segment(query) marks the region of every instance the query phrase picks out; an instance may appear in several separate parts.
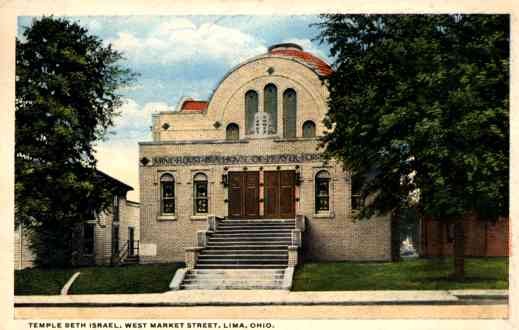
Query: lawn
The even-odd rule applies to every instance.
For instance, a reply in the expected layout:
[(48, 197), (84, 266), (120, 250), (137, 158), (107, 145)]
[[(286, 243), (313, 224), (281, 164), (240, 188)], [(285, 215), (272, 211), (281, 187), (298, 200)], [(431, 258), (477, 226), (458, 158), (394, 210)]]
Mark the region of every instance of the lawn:
[(33, 268), (31, 269), (15, 270), (15, 282), (14, 287), (15, 295), (45, 295), (60, 294), (61, 288), (75, 272), (73, 269), (39, 269)]
[(466, 272), (466, 280), (459, 282), (448, 277), (453, 271), (453, 258), (408, 259), (398, 263), (384, 262), (311, 262), (305, 263), (297, 268), (294, 278), (293, 291), (329, 291), (352, 290), (442, 290), (465, 289), (508, 289), (508, 258), (466, 258), (465, 268)]
[(90, 267), (78, 269), (81, 273), (72, 286), (68, 294), (90, 294), (113, 293), (149, 293), (164, 292), (169, 290), (169, 284), (178, 268), (184, 267), (184, 263), (170, 263), (168, 264), (130, 265), (118, 267)]
[(20, 270), (15, 271), (15, 295), (35, 295), (40, 294), (45, 295), (60, 294), (61, 289), (67, 281), (78, 270), (81, 274), (75, 281), (69, 291), (69, 294), (121, 293), (142, 293), (163, 292), (169, 290), (169, 284), (175, 272), (179, 268), (184, 267), (184, 263), (170, 263), (168, 264), (154, 264), (132, 265), (113, 267), (106, 266), (86, 267), (63, 269), (40, 269), (36, 268)]

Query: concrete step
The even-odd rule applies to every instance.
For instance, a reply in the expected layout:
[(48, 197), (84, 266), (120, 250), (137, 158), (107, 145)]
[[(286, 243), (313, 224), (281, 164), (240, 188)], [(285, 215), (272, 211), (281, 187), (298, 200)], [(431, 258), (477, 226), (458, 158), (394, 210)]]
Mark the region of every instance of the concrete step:
[(283, 269), (287, 268), (287, 264), (266, 264), (262, 263), (252, 264), (216, 264), (212, 263), (214, 264), (198, 264), (194, 267), (197, 269)]
[(252, 259), (259, 260), (288, 260), (288, 255), (262, 255), (254, 254), (232, 255), (203, 255), (203, 254), (198, 257), (198, 260), (228, 260), (226, 259), (245, 260)]
[(291, 237), (291, 232), (274, 232), (276, 231), (268, 232), (262, 232), (246, 231), (238, 233), (224, 231), (226, 232), (219, 232), (210, 234), (210, 238), (239, 237)]
[(295, 219), (225, 219), (227, 220), (222, 220), (217, 223), (221, 223), (228, 224), (241, 223), (272, 223), (279, 224), (288, 223), (295, 224)]
[(259, 226), (257, 227), (266, 226), (295, 226), (295, 222), (288, 222), (256, 221), (229, 221), (227, 222), (219, 222), (218, 221), (217, 226)]
[[(189, 274), (185, 276), (185, 280), (200, 279), (210, 280), (231, 279), (241, 280), (248, 279), (260, 279), (279, 280), (283, 279), (284, 273), (282, 272), (278, 274), (269, 273), (265, 274), (252, 273), (243, 275), (227, 274), (221, 274), (217, 275), (209, 273), (208, 274), (200, 273)], [(255, 271), (253, 270), (246, 270), (249, 271)], [(257, 269), (260, 270), (265, 270), (263, 269)]]
[(269, 284), (261, 285), (256, 285), (252, 286), (249, 284), (238, 285), (222, 284), (185, 284), (187, 285), (182, 284), (179, 288), (186, 290), (249, 290), (253, 289), (258, 290), (270, 290), (281, 289), (281, 284), (275, 285), (267, 285)]
[(214, 264), (287, 264), (288, 260), (287, 258), (279, 259), (267, 259), (255, 258), (239, 259), (235, 258), (229, 259), (230, 258), (225, 259), (221, 258), (216, 259), (210, 258), (202, 258), (198, 260), (197, 265)]
[(255, 241), (276, 242), (285, 242), (289, 243), (292, 239), (289, 237), (275, 237), (247, 236), (244, 236), (240, 237), (210, 237), (208, 240), (209, 243), (214, 242), (242, 242)]
[(231, 250), (235, 249), (252, 250), (281, 249), (287, 249), (289, 244), (285, 243), (274, 243), (268, 244), (264, 242), (260, 242), (251, 244), (249, 242), (243, 243), (231, 242), (233, 243), (216, 242), (218, 243), (208, 243), (207, 250)]
[(245, 269), (238, 269), (234, 270), (224, 269), (218, 269), (204, 270), (192, 269), (185, 274), (188, 275), (215, 275), (238, 276), (260, 276), (275, 275), (284, 274), (285, 269), (279, 270), (281, 269), (253, 269), (249, 270)]
[(288, 252), (286, 248), (284, 249), (229, 249), (225, 250), (221, 249), (206, 249), (208, 248), (202, 250), (201, 255), (224, 255), (228, 254), (231, 255), (235, 255), (252, 254), (259, 255), (263, 254), (288, 255)]
[(295, 229), (293, 228), (275, 228), (271, 229), (259, 228), (244, 229), (234, 228), (225, 228), (224, 230), (222, 229), (214, 233), (247, 233), (251, 232), (258, 233), (291, 233), (291, 230)]

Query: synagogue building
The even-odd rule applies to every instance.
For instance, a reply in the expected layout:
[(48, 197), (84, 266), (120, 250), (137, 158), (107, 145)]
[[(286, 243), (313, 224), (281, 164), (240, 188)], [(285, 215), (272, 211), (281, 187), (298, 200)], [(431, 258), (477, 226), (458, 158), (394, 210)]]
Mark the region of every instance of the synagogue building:
[[(390, 260), (390, 224), (387, 216), (358, 221), (353, 219), (358, 203), (357, 195), (353, 193), (350, 172), (334, 160), (324, 160), (318, 139), (327, 130), (322, 122), (327, 110), (328, 89), (321, 79), (332, 73), (332, 68), (323, 60), (294, 44), (273, 45), (268, 51), (237, 65), (222, 78), (208, 100), (183, 99), (176, 110), (154, 114), (152, 119), (152, 141), (139, 143), (140, 175), (140, 262), (186, 261), (189, 268), (227, 268), (232, 264), (242, 267), (258, 268), (279, 265), (283, 268), (304, 260)], [(270, 258), (263, 258), (253, 251), (271, 249)], [(291, 253), (287, 262), (287, 248), (295, 251), (296, 261)], [(256, 230), (253, 236), (246, 230)], [(284, 249), (284, 255), (275, 253)]]

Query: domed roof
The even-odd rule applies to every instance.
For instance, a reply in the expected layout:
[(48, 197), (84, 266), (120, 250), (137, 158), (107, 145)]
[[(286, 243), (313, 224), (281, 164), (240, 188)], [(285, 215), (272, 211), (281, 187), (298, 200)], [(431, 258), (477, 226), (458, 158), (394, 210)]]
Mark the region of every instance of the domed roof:
[(333, 71), (329, 64), (323, 60), (316, 56), (311, 53), (304, 51), (302, 47), (296, 44), (292, 43), (280, 43), (272, 46), (268, 48), (268, 53), (271, 55), (287, 57), (291, 57), (304, 62), (308, 66), (315, 70), (320, 76), (326, 76), (330, 75)]

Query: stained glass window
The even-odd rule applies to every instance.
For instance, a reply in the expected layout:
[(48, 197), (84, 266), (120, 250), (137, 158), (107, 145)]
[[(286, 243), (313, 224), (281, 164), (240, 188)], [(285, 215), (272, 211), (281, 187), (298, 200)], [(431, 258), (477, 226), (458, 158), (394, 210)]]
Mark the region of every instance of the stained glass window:
[(194, 177), (193, 181), (194, 193), (194, 210), (195, 214), (204, 214), (208, 213), (208, 185), (207, 176), (202, 173), (197, 173)]
[(161, 176), (160, 184), (161, 182), (161, 214), (175, 214), (175, 192), (174, 177), (170, 174), (165, 174)]
[(229, 140), (238, 140), (239, 138), (239, 126), (236, 124), (232, 123), (228, 125), (226, 129), (226, 139)]
[(256, 91), (250, 90), (245, 94), (245, 134), (249, 135), (254, 134), (254, 117), (258, 110), (258, 95)]
[(306, 121), (303, 125), (303, 137), (306, 138), (312, 138), (316, 136), (316, 129), (315, 124), (314, 122), (309, 120), (310, 121)]
[(275, 134), (277, 131), (277, 87), (273, 84), (267, 84), (264, 89), (264, 112), (269, 115), (270, 121), (269, 134)]
[(318, 172), (315, 178), (315, 208), (316, 212), (324, 212), (330, 210), (329, 201), (329, 188), (330, 176), (328, 172), (323, 170), (323, 171)]
[(296, 128), (297, 96), (295, 90), (291, 89), (287, 89), (283, 94), (283, 130), (285, 138), (292, 138), (296, 137)]

